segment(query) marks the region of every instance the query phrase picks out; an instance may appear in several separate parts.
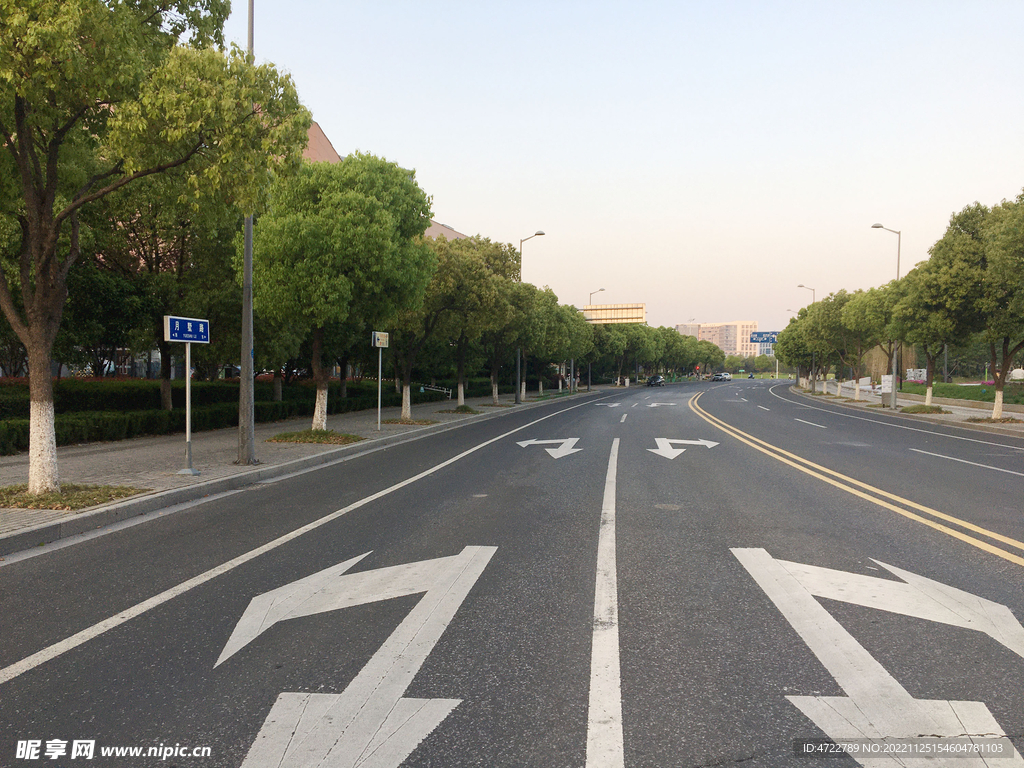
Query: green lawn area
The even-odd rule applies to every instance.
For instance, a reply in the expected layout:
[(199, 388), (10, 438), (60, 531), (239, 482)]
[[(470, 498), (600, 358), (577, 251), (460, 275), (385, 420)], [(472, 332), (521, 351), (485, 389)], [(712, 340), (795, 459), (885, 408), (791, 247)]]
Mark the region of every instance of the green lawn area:
[[(935, 382), (932, 395), (939, 397), (986, 402), (994, 402), (995, 396), (995, 386), (986, 384), (976, 385), (948, 384), (941, 382)], [(1008, 383), (1004, 389), (1004, 404), (1019, 404), (1024, 405), (1024, 384), (1016, 383)], [(926, 385), (912, 382), (905, 382), (902, 391), (914, 394), (926, 395)]]

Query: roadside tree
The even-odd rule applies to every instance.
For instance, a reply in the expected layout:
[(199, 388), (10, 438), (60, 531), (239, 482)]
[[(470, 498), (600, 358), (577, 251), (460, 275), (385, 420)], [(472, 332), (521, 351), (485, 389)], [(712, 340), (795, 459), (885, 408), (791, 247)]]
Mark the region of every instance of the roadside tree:
[[(292, 82), (269, 65), (256, 66), (236, 48), (229, 55), (216, 50), (230, 5), (222, 0), (180, 0), (161, 6), (78, 0), (3, 0), (0, 9), (0, 135), (5, 151), (0, 169), (0, 215), (17, 221), (21, 241), (7, 256), (13, 269), (0, 271), (0, 308), (27, 350), (30, 384), (30, 458), (28, 492), (36, 494), (59, 490), (50, 360), (68, 289), (66, 276), (81, 252), (82, 213), (89, 205), (145, 177), (180, 169), (185, 196), (200, 190), (228, 195), (245, 211), (254, 210), (270, 173), (296, 163), (310, 119), (299, 103)], [(8, 274), (19, 283), (22, 306), (18, 306)]]
[[(278, 180), (272, 190), (268, 212), (259, 218), (254, 233), (254, 304), (261, 314), (311, 335), (311, 370), (317, 387), (312, 429), (326, 430), (329, 366), (324, 364), (329, 328), (353, 317), (380, 325), (420, 302), (436, 261), (421, 236), (430, 221), (429, 199), (416, 183), (412, 172), (372, 155), (357, 153), (338, 163), (305, 163), (295, 175)], [(241, 265), (241, 242), (237, 242), (236, 267)]]

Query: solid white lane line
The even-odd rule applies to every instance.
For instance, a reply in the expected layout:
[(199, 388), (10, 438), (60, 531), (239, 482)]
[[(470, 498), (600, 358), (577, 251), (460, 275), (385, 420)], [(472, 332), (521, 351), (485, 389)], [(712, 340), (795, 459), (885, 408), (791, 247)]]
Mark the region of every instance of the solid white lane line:
[(589, 404), (582, 403), (547, 415), (472, 447), (461, 453), (418, 474), (353, 503), (194, 577), (62, 640), (0, 670), (0, 685), (32, 669), (77, 647), (118, 626), (235, 568), (334, 520), (348, 513), (428, 476), (496, 442), (550, 418)]
[(930, 456), (946, 459), (974, 466), (993, 470), (1015, 475), (1024, 477), (1024, 473), (983, 464), (953, 457), (911, 448), (909, 450)]
[(824, 429), (827, 429), (827, 427), (810, 422), (800, 419), (794, 419), (797, 421), (808, 425), (813, 426)]
[(626, 418), (627, 418), (628, 414), (623, 414), (620, 420), (620, 424), (621, 423), (625, 422)]
[(586, 763), (587, 768), (616, 768), (624, 766), (618, 623), (615, 524), (615, 505), (617, 462), (619, 439), (615, 438), (612, 445), (605, 483), (598, 547), (595, 599)]
[(757, 407), (761, 409), (766, 411), (770, 411), (771, 410), (763, 406), (758, 405)]

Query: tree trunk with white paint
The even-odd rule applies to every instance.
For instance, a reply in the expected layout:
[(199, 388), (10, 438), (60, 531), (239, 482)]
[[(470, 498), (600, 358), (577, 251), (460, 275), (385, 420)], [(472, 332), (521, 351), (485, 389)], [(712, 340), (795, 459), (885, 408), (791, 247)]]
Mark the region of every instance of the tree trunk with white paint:
[(859, 402), (860, 398), (860, 380), (858, 377), (854, 382), (854, 400)]
[(995, 392), (995, 396), (991, 418), (994, 420), (1003, 418), (1003, 390), (998, 388)]
[(327, 413), (329, 374), (329, 370), (323, 364), (321, 359), (323, 347), (324, 330), (322, 326), (314, 330), (312, 340), (312, 354), (311, 358), (313, 375), (316, 385), (316, 396), (314, 412), (312, 422), (312, 430), (327, 431)]
[(465, 399), (464, 386), (463, 382), (460, 377), (458, 382), (457, 389), (457, 406), (465, 406)]
[(402, 390), (402, 397), (401, 420), (412, 420), (411, 405), (411, 383), (403, 383)]
[(496, 406), (499, 405), (499, 389), (497, 377), (496, 373), (492, 372), (491, 379), (491, 386), (492, 404)]
[(29, 350), (30, 427), (29, 438), (29, 468), (28, 493), (33, 494), (60, 492), (60, 488), (56, 449), (54, 406), (49, 353), (37, 350)]

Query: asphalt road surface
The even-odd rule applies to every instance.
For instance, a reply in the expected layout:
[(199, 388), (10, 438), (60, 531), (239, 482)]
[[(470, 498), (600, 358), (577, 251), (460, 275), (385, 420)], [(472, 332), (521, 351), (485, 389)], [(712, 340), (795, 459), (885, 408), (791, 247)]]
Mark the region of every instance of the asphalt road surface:
[[(781, 766), (1024, 766), (1024, 441), (847, 410), (790, 394), (786, 382), (745, 380), (631, 389), (523, 410), (217, 497), (170, 516), (0, 566), (0, 766), (364, 766)], [(822, 754), (843, 741), (856, 756)]]

